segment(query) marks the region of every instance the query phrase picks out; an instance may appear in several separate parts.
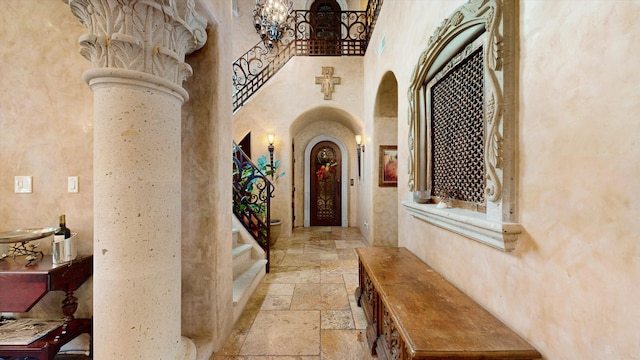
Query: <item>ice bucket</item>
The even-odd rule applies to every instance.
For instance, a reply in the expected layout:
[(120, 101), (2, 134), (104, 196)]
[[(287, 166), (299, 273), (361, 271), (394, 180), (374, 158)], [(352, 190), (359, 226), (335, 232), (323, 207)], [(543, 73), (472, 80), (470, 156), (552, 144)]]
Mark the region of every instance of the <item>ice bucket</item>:
[(78, 238), (77, 233), (72, 233), (70, 237), (58, 242), (53, 241), (52, 246), (52, 250), (53, 264), (55, 265), (65, 263), (74, 260), (77, 256), (77, 240)]

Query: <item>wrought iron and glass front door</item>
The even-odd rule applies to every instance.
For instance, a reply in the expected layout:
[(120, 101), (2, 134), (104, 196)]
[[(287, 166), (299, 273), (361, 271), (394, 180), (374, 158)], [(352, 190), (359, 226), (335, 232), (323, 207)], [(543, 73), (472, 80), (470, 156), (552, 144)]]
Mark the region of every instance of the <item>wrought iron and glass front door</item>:
[(310, 226), (341, 226), (341, 160), (342, 162), (340, 148), (334, 143), (329, 141), (323, 141), (314, 146), (311, 152), (310, 167), (312, 173), (310, 177), (311, 181), (310, 188), (311, 192), (310, 212), (311, 216), (310, 221)]

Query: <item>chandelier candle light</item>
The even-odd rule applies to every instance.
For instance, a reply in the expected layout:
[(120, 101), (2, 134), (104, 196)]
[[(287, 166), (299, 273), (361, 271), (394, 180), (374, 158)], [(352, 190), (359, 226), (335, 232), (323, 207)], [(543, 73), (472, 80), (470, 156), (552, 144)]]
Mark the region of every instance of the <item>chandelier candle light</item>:
[(287, 0), (256, 0), (256, 5), (253, 12), (256, 31), (260, 36), (269, 49), (273, 49), (275, 45), (282, 37), (284, 32), (287, 28), (287, 19), (292, 11), (293, 2), (291, 0), (287, 5)]

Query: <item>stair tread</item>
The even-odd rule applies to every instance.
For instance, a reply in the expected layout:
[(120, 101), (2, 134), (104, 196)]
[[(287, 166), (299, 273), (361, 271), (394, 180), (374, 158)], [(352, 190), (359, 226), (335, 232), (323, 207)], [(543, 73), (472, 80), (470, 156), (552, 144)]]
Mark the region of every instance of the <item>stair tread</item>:
[(242, 244), (233, 248), (232, 251), (233, 259), (246, 251), (250, 251), (251, 250), (253, 246), (250, 244)]
[(256, 259), (250, 267), (243, 272), (240, 276), (233, 280), (233, 302), (237, 303), (246, 288), (251, 284), (253, 280), (260, 271), (266, 266), (267, 260), (265, 259)]

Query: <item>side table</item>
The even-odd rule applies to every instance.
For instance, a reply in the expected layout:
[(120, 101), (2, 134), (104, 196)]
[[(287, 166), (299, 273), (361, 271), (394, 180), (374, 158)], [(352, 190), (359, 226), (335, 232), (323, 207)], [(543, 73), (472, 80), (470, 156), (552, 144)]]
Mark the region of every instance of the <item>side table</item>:
[(23, 261), (8, 259), (0, 262), (0, 312), (28, 312), (48, 291), (65, 291), (65, 296), (61, 306), (64, 317), (64, 323), (41, 338), (27, 345), (0, 345), (0, 358), (9, 359), (28, 356), (41, 360), (53, 360), (61, 347), (81, 334), (86, 333), (92, 336), (92, 319), (76, 319), (74, 315), (78, 307), (77, 299), (73, 294), (86, 280), (92, 276), (93, 268), (93, 255), (81, 256), (70, 262), (58, 265), (53, 265), (51, 256), (44, 256), (42, 260), (31, 266), (25, 267)]

